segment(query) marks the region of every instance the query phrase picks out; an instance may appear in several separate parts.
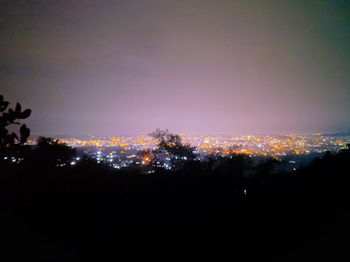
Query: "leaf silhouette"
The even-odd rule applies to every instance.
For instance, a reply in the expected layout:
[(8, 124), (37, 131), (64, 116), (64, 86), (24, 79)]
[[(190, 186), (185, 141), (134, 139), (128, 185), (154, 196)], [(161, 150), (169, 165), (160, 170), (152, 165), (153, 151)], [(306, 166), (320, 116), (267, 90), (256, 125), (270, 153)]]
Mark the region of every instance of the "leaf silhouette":
[(21, 138), (20, 143), (25, 143), (27, 140), (30, 134), (30, 129), (28, 128), (27, 127), (25, 124), (23, 124), (20, 129)]
[(15, 110), (16, 114), (20, 114), (21, 112), (21, 105), (18, 103), (17, 102)]
[(8, 112), (8, 119), (12, 124), (13, 122), (17, 117), (16, 116), (15, 110), (14, 112), (11, 108), (10, 108)]
[(18, 138), (17, 134), (13, 132), (12, 134), (12, 138), (13, 137), (18, 140)]
[(20, 119), (24, 119), (29, 117), (31, 113), (31, 109), (27, 109), (25, 110), (21, 113), (20, 113), (19, 117)]
[(9, 130), (8, 126), (13, 125), (22, 125), (18, 120), (28, 118), (31, 114), (31, 110), (27, 109), (22, 112), (22, 107), (20, 103), (16, 103), (15, 108), (8, 108), (10, 102), (4, 101), (4, 97), (0, 94), (0, 114), (1, 112), (0, 119), (0, 149), (13, 146), (17, 144), (22, 144), (26, 142), (30, 134), (30, 130), (25, 124), (20, 127), (19, 133), (13, 132), (10, 134), (9, 132), (12, 128)]
[(6, 110), (9, 104), (9, 102), (5, 101), (0, 101), (0, 112), (2, 112)]

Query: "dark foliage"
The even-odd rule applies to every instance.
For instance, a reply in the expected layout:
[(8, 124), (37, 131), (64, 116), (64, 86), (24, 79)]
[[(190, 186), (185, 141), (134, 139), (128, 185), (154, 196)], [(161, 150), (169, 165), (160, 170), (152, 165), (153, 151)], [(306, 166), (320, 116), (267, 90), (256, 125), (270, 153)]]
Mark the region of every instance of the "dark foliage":
[(188, 144), (183, 144), (179, 135), (171, 133), (167, 130), (156, 129), (155, 131), (149, 134), (152, 137), (157, 141), (157, 148), (153, 152), (153, 162), (161, 161), (160, 156), (164, 153), (168, 155), (171, 159), (172, 166), (177, 167), (182, 167), (184, 163), (183, 162), (184, 159), (190, 161), (194, 160), (195, 156), (196, 155), (192, 152), (196, 149)]
[[(175, 241), (175, 236), (180, 236), (183, 244), (190, 240), (186, 236), (195, 237), (197, 244), (213, 248), (217, 243), (228, 244), (235, 257), (252, 257), (256, 256), (260, 259), (296, 249), (310, 242), (318, 235), (326, 234), (338, 218), (341, 218), (349, 199), (348, 190), (349, 179), (347, 170), (350, 157), (350, 150), (345, 150), (335, 155), (327, 155), (321, 159), (316, 159), (311, 165), (293, 173), (275, 173), (274, 168), (278, 163), (272, 160), (263, 161), (258, 165), (254, 165), (249, 157), (242, 155), (218, 158), (208, 158), (205, 162), (189, 161), (180, 169), (172, 172), (162, 170), (150, 175), (143, 174), (140, 170), (128, 169), (117, 172), (97, 164), (88, 158), (84, 159), (76, 167), (57, 167), (54, 163), (54, 159), (74, 156), (72, 149), (54, 140), (42, 138), (36, 148), (24, 148), (27, 160), (17, 165), (12, 165), (5, 161), (1, 161), (0, 196), (2, 207), (8, 210), (18, 219), (24, 222), (42, 238), (51, 239), (67, 248), (74, 248), (74, 255), (82, 256), (82, 260), (87, 260), (94, 250), (100, 250), (99, 256), (115, 256), (113, 251), (119, 240), (124, 239), (132, 232), (142, 239), (142, 231), (152, 228), (152, 233), (167, 241)], [(157, 245), (165, 244), (158, 239)]]
[[(9, 108), (7, 112), (5, 112), (9, 105), (9, 102), (5, 101), (2, 95), (0, 95), (0, 113), (3, 113), (0, 117), (0, 149), (13, 146), (17, 143), (18, 144), (24, 144), (27, 140), (30, 134), (30, 129), (24, 124), (20, 124), (19, 120), (25, 119), (29, 117), (31, 113), (31, 109), (25, 109), (23, 112), (21, 106), (18, 102), (16, 105), (15, 110)], [(19, 130), (19, 135), (14, 132), (9, 132), (9, 125), (21, 125)]]
[[(72, 159), (76, 154), (76, 149), (73, 148), (57, 140), (51, 138), (39, 137), (38, 140), (37, 145), (35, 148), (34, 154), (36, 162), (41, 162), (44, 166), (55, 167), (58, 165), (67, 165)], [(29, 161), (33, 161), (32, 159)]]

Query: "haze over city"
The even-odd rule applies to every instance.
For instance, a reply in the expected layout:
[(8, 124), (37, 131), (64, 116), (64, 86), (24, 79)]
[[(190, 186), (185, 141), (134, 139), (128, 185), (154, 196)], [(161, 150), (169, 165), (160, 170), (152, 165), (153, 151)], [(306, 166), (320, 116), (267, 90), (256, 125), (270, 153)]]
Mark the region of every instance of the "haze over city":
[(34, 135), (131, 135), (150, 132), (156, 128), (167, 128), (173, 132), (224, 133), (336, 132), (349, 130), (350, 95), (348, 67), (350, 62), (350, 10), (345, 1), (126, 1), (0, 1), (0, 83), (2, 94), (12, 103), (18, 101), (32, 109), (33, 113), (28, 123)]

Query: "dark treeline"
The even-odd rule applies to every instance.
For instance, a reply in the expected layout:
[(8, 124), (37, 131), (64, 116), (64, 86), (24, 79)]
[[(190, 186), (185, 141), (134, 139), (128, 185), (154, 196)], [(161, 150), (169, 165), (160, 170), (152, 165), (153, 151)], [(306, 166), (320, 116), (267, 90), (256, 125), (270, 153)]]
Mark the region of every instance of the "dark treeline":
[[(158, 129), (153, 135), (159, 142), (157, 150), (145, 154), (152, 154), (152, 160), (147, 168), (154, 167), (155, 173), (146, 174), (142, 168), (132, 167), (116, 171), (85, 156), (76, 166), (58, 166), (77, 154), (74, 149), (49, 138), (41, 138), (37, 146), (31, 147), (11, 142), (0, 150), (0, 201), (3, 212), (3, 225), (9, 253), (14, 257), (22, 255), (40, 255), (48, 261), (85, 261), (89, 259), (105, 261), (118, 258), (126, 246), (134, 248), (135, 253), (142, 246), (153, 246), (171, 252), (182, 252), (185, 245), (193, 252), (199, 243), (201, 255), (219, 246), (229, 252), (232, 258), (267, 258), (289, 256), (296, 250), (302, 250), (305, 246), (313, 252), (320, 252), (326, 247), (318, 240), (327, 235), (331, 240), (325, 245), (340, 245), (339, 235), (332, 235), (333, 229), (348, 224), (339, 222), (346, 218), (349, 201), (349, 172), (350, 148), (335, 154), (329, 153), (294, 172), (286, 172), (279, 168), (280, 162), (269, 158), (255, 164), (248, 155), (233, 154), (226, 157), (210, 156), (205, 161), (197, 161), (190, 146), (182, 144), (178, 136)], [(178, 168), (170, 171), (156, 166), (160, 152), (167, 152)], [(14, 156), (22, 161), (16, 163), (3, 159), (7, 156)], [(335, 256), (333, 252), (328, 254), (330, 259)], [(176, 160), (186, 157), (185, 161)]]
[[(75, 150), (61, 144), (40, 142), (34, 149), (26, 147), (10, 149), (25, 159), (18, 165), (1, 159), (0, 193), (1, 207), (35, 231), (38, 235), (64, 243), (71, 238), (78, 242), (68, 244), (81, 246), (95, 244), (94, 248), (108, 249), (109, 244), (126, 229), (133, 230), (143, 226), (158, 229), (163, 227), (183, 230), (201, 228), (207, 232), (214, 229), (226, 233), (238, 242), (232, 248), (240, 254), (252, 249), (259, 254), (267, 254), (297, 246), (326, 231), (345, 211), (348, 201), (348, 162), (350, 158), (350, 149), (346, 150), (334, 155), (328, 154), (324, 157), (316, 160), (309, 166), (292, 173), (274, 171), (278, 163), (273, 160), (267, 160), (257, 165), (252, 165), (251, 159), (243, 154), (230, 157), (209, 158), (205, 161), (187, 161), (180, 169), (173, 171), (158, 169), (154, 174), (145, 174), (142, 169), (132, 168), (116, 171), (106, 166), (100, 165), (88, 158), (83, 159), (77, 166), (56, 167), (56, 158), (63, 159), (75, 154)], [(264, 242), (272, 236), (272, 241)], [(79, 252), (85, 252), (83, 247)]]

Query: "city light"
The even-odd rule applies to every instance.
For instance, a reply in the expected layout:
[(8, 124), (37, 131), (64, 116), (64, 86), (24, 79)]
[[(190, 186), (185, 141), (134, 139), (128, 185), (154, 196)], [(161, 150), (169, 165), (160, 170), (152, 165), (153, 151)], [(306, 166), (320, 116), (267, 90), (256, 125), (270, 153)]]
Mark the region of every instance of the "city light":
[[(350, 141), (350, 136), (339, 137), (339, 136), (324, 135), (317, 133), (315, 134), (306, 134), (302, 135), (296, 134), (264, 135), (244, 135), (240, 136), (234, 135), (212, 136), (205, 135), (187, 136), (183, 133), (181, 137), (184, 144), (188, 144), (194, 147), (195, 161), (203, 160), (208, 155), (212, 155), (216, 157), (227, 156), (231, 158), (235, 155), (244, 155), (252, 158), (257, 157), (270, 157), (277, 160), (280, 160), (289, 156), (294, 158), (287, 160), (291, 171), (296, 171), (300, 164), (295, 158), (296, 156), (300, 156), (314, 154), (322, 154), (327, 151), (336, 152), (346, 148)], [(72, 138), (65, 138), (58, 141), (83, 151), (86, 155), (96, 160), (97, 164), (105, 164), (117, 169), (125, 168), (131, 165), (142, 166), (151, 166), (153, 158), (152, 149), (157, 148), (157, 141), (146, 135), (131, 137), (113, 137), (86, 139)], [(172, 155), (165, 153), (160, 161), (159, 158), (154, 164), (155, 167), (161, 167), (167, 170), (174, 170), (173, 161), (188, 161), (188, 157)], [(76, 162), (81, 160), (81, 156), (77, 156), (68, 163), (72, 166), (76, 165)], [(10, 158), (12, 162), (19, 162), (22, 160)], [(31, 139), (30, 144), (35, 145), (36, 141)], [(4, 157), (5, 161), (9, 157)]]

